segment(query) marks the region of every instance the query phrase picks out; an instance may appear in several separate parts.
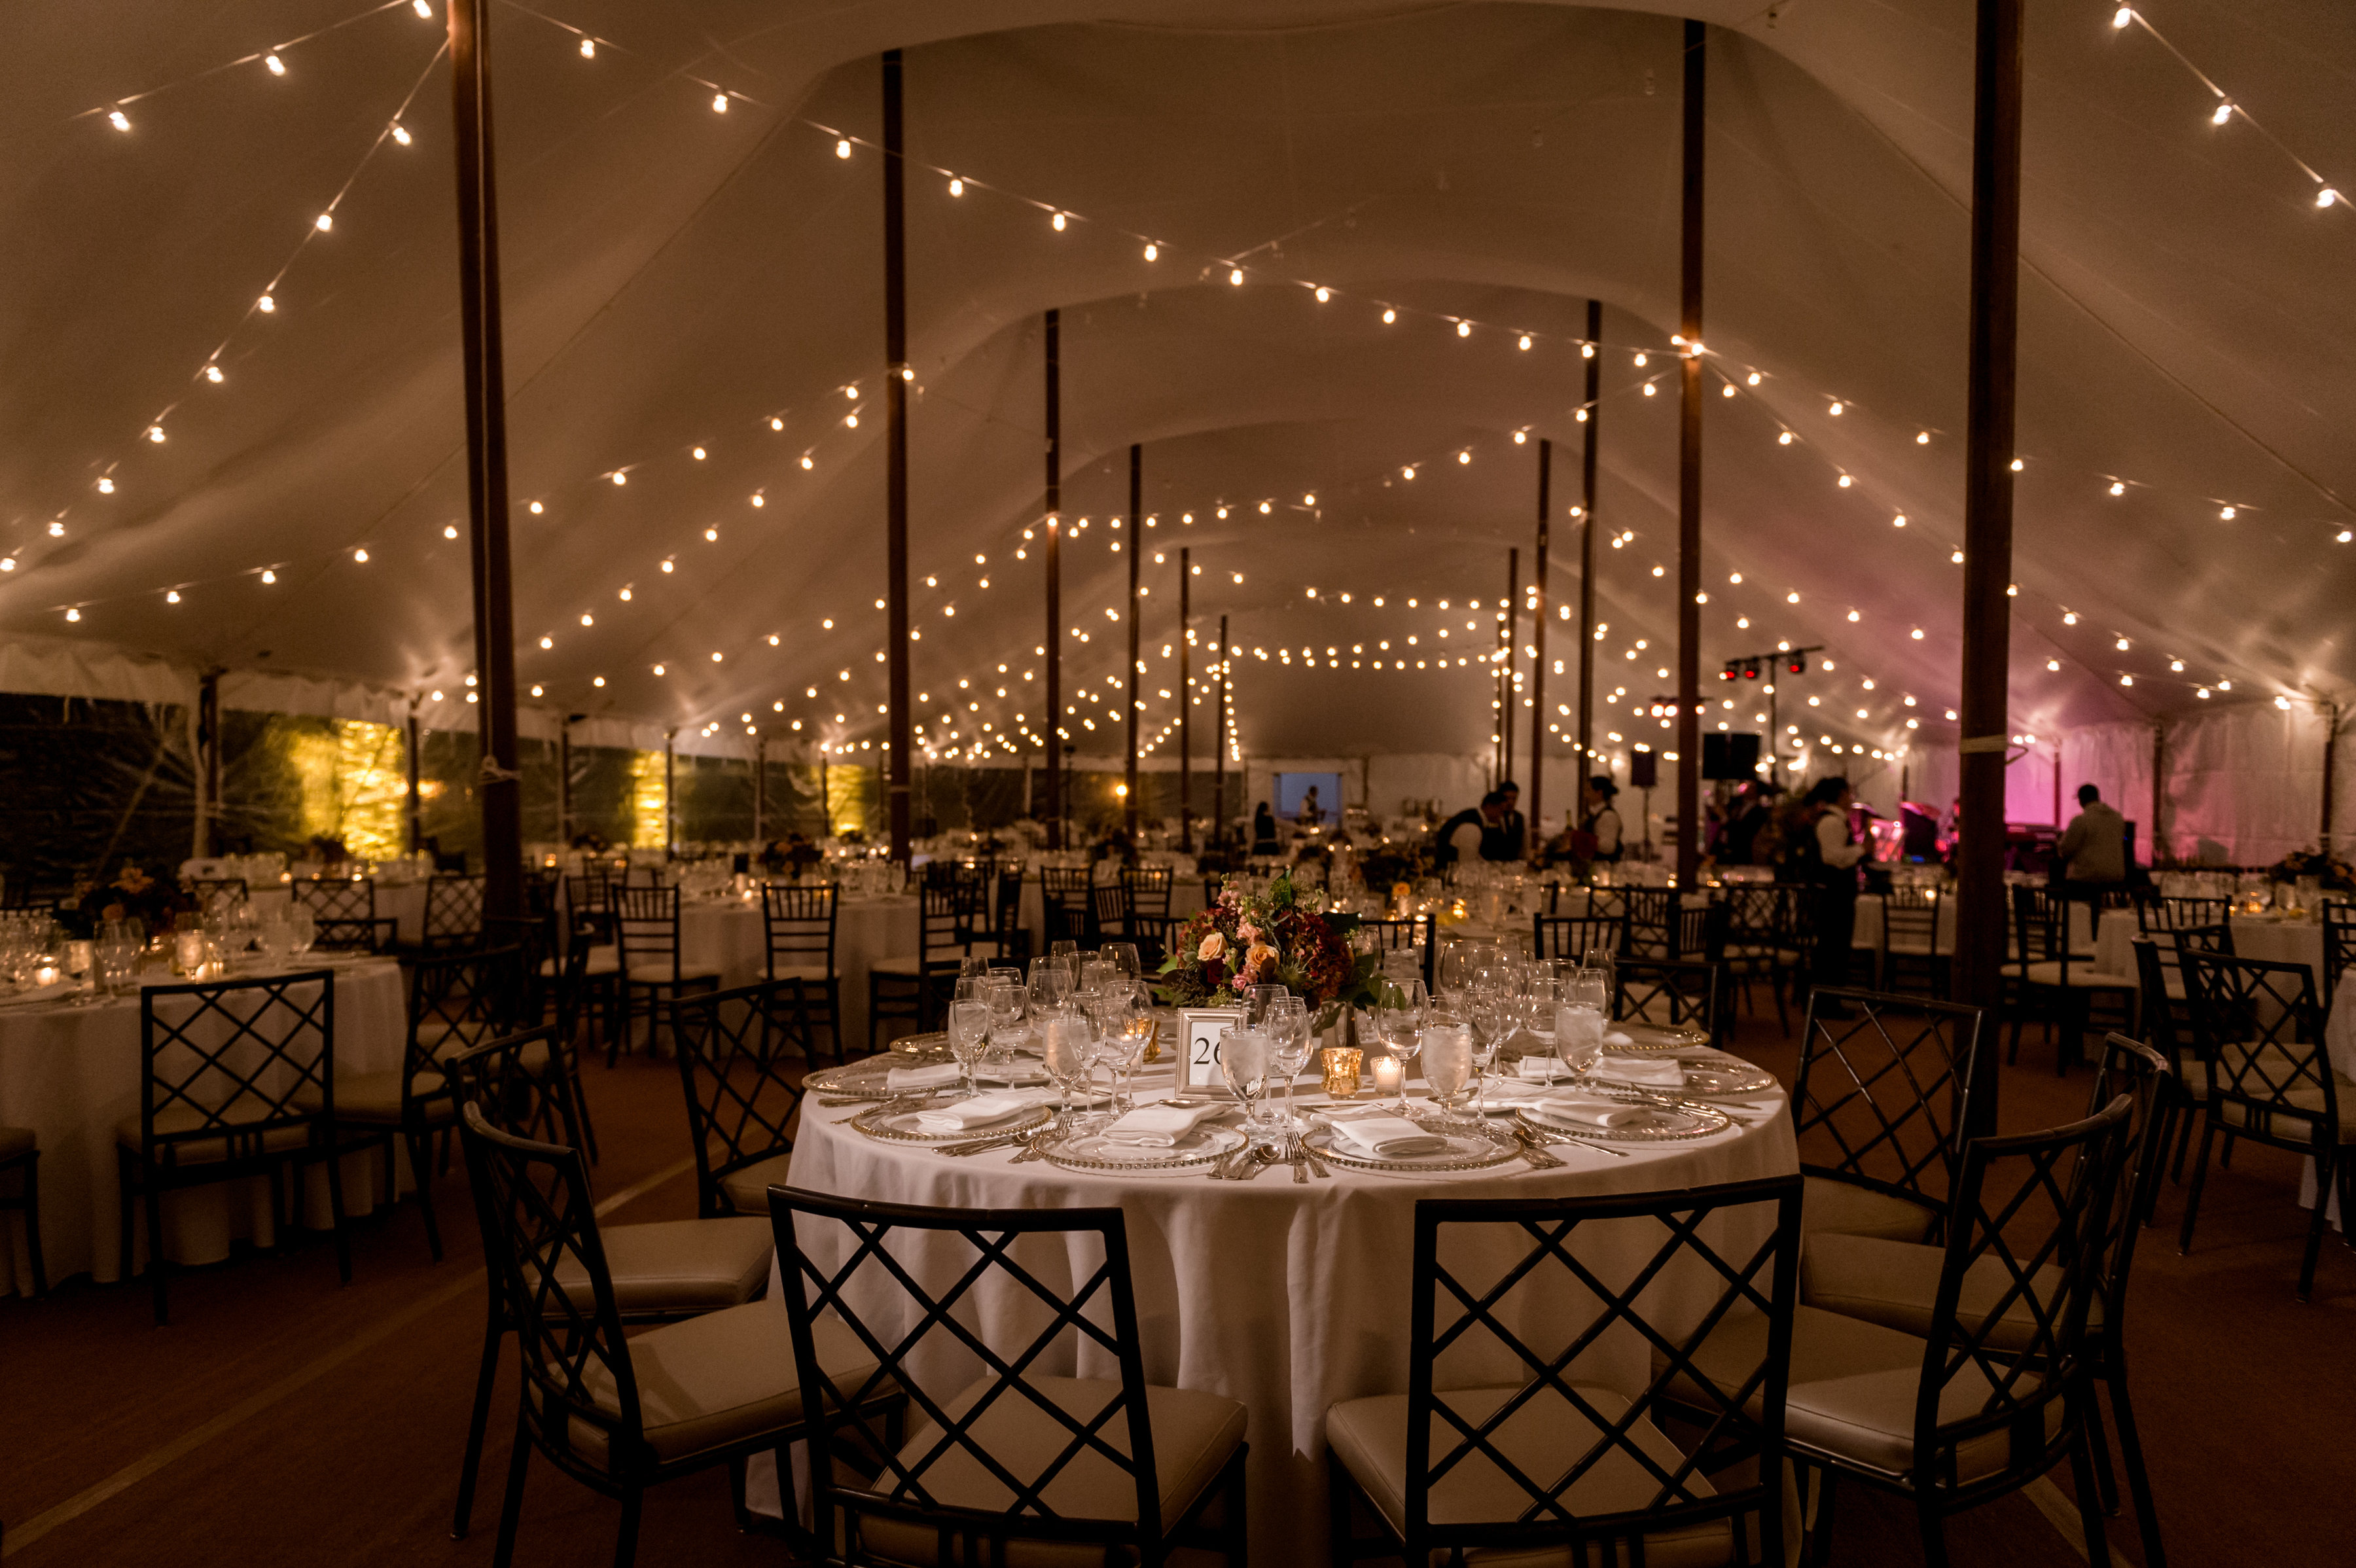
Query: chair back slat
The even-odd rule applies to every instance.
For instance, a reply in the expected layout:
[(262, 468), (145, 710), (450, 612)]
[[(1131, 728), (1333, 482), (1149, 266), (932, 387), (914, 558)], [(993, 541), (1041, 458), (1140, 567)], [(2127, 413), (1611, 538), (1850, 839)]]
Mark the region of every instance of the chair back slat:
[(530, 1016), (529, 973), (522, 947), (512, 947), (418, 960), (411, 968), (406, 1060), (410, 1074), (436, 1073), (446, 1057), (538, 1022)]
[(1976, 1007), (1865, 992), (1818, 988), (1812, 992), (1791, 1101), (1804, 1171), (1912, 1199), (1944, 1214), (1959, 1159), (1984, 1014)]
[(202, 1150), (205, 1159), (253, 1160), (300, 1146), (334, 1114), (334, 973), (323, 969), (256, 978), (144, 987), (139, 997), (141, 1154), (148, 1165), (177, 1165), (182, 1150)]
[(1625, 957), (1613, 963), (1612, 1018), (1616, 1021), (1642, 1023), (1665, 1027), (1697, 1029), (1717, 1037), (1723, 972), (1720, 964), (1694, 961)]
[(680, 892), (677, 886), (624, 886), (608, 887), (609, 908), (616, 936), (619, 961), (625, 974), (647, 967), (667, 970), (673, 983), (679, 980), (681, 965), (680, 928)]
[(491, 1039), (441, 1058), (437, 1063), (457, 1104), (476, 1106), (490, 1124), (520, 1138), (573, 1148), (582, 1147), (581, 1122), (571, 1074), (563, 1070), (554, 1027), (545, 1026)]
[[(939, 1563), (1007, 1563), (1010, 1539), (1045, 1540), (1101, 1545), (1109, 1563), (1162, 1542), (1162, 1528), (1123, 1214), (1117, 1208), (968, 1210), (890, 1206), (786, 1187), (769, 1192), (784, 1292), (810, 1434), (815, 1516), (838, 1521), (850, 1562), (869, 1561), (866, 1533), (877, 1525), (910, 1526), (938, 1541)], [(1082, 1455), (1119, 1496), (1093, 1498), (1129, 1518), (1071, 1515), (1048, 1499), (1056, 1482)], [(844, 1330), (861, 1346), (860, 1370), (838, 1375), (817, 1354), (819, 1329)], [(1044, 1379), (1036, 1368), (1082, 1358), (1118, 1368), (1117, 1377), (1079, 1383)], [(990, 1441), (1001, 1423), (1019, 1423), (1039, 1435), (1017, 1445)], [(940, 1493), (972, 1497), (978, 1468), (994, 1506), (949, 1503)], [(878, 1403), (891, 1393), (905, 1397), (907, 1422)], [(978, 1300), (991, 1302), (986, 1320), (972, 1310)]]
[[(1419, 1200), (1411, 1289), (1404, 1522), (1407, 1562), (1547, 1552), (1570, 1563), (1644, 1563), (1649, 1539), (1721, 1526), (1743, 1544), (1722, 1560), (1751, 1563), (1762, 1543), (1783, 1542), (1781, 1450), (1797, 1287), (1802, 1182), (1790, 1176), (1735, 1185), (1613, 1197), (1502, 1200)], [(1650, 1353), (1650, 1374), (1637, 1384), (1616, 1364), (1629, 1348)], [(1732, 1355), (1720, 1348), (1750, 1323), (1764, 1325), (1754, 1348)], [(1673, 1441), (1663, 1428), (1664, 1416), (1697, 1436)], [(1527, 1458), (1541, 1440), (1547, 1463), (1537, 1469)], [(1458, 1393), (1468, 1375), (1486, 1386)]]
[(1551, 960), (1582, 961), (1588, 951), (1598, 949), (1615, 956), (1628, 950), (1627, 925), (1624, 913), (1591, 913), (1585, 915), (1534, 915), (1534, 955)]
[(2136, 1240), (2150, 1220), (2166, 1172), (2166, 1157), (2174, 1125), (2185, 1104), (2181, 1084), (2172, 1060), (2148, 1045), (2113, 1031), (2106, 1037), (2090, 1096), (2090, 1114), (2099, 1114), (2117, 1095), (2127, 1095), (2132, 1102), (2129, 1162), (2116, 1187), (2107, 1231), (2101, 1240), (2105, 1253), (2098, 1284), (2103, 1303), (2102, 1332), (2115, 1340), (2121, 1334), (2127, 1306), (2127, 1286)]
[(371, 877), (332, 877), (316, 875), (294, 880), (293, 886), (294, 897), (319, 921), (372, 921), (376, 918), (375, 883)]
[(839, 926), (839, 887), (833, 884), (769, 883), (762, 888), (769, 978), (775, 980), (783, 969), (820, 968), (830, 977), (836, 972), (836, 947)]
[(2179, 954), (2197, 1048), (2208, 1072), (2208, 1098), (2212, 1116), (2231, 1106), (2230, 1128), (2234, 1133), (2292, 1147), (2335, 1144), (2340, 1137), (2338, 1079), (2329, 1057), (2313, 972), (2304, 963), (2281, 963), (2187, 950)]
[(434, 875), (427, 881), (423, 929), (424, 940), (430, 946), (471, 943), (479, 938), (483, 925), (487, 878), (480, 876)]
[(1130, 895), (1130, 908), (1133, 913), (1142, 913), (1159, 918), (1168, 918), (1175, 870), (1168, 865), (1125, 866), (1120, 873), (1121, 883)]
[(672, 1010), (678, 1058), (697, 1169), (701, 1213), (709, 1218), (735, 1212), (721, 1187), (723, 1177), (794, 1148), (791, 1132), (804, 1092), (786, 1073), (789, 1059), (808, 1066), (799, 1047), (794, 983), (775, 982), (683, 998)]

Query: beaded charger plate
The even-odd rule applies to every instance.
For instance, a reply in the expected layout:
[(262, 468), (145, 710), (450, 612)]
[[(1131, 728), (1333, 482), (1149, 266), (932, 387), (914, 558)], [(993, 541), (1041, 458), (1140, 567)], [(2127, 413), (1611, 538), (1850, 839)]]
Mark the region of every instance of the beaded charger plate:
[(1610, 1100), (1643, 1112), (1643, 1117), (1633, 1123), (1611, 1127), (1547, 1117), (1533, 1106), (1516, 1107), (1515, 1119), (1540, 1136), (1639, 1144), (1690, 1141), (1711, 1136), (1734, 1124), (1727, 1114), (1706, 1106), (1664, 1103), (1635, 1093), (1588, 1090), (1587, 1098)]
[(1076, 1172), (1126, 1175), (1165, 1171), (1184, 1172), (1197, 1170), (1230, 1155), (1246, 1141), (1243, 1132), (1223, 1126), (1204, 1126), (1194, 1130), (1174, 1145), (1157, 1146), (1111, 1141), (1100, 1131), (1049, 1138), (1042, 1141), (1038, 1153), (1051, 1164)]
[(864, 1135), (881, 1141), (916, 1144), (942, 1144), (1028, 1131), (1052, 1120), (1049, 1107), (1036, 1104), (996, 1122), (981, 1125), (935, 1132), (919, 1126), (916, 1119), (922, 1113), (957, 1103), (957, 1099), (936, 1097), (923, 1100), (900, 1099), (873, 1107), (851, 1118), (849, 1125)]
[[(1710, 1036), (1707, 1031), (1633, 1022), (1620, 1022), (1608, 1025), (1604, 1049), (1609, 1052), (1630, 1054), (1667, 1053), (1687, 1050), (1709, 1045)], [(1610, 1038), (1612, 1034), (1625, 1035), (1627, 1043), (1622, 1044)]]
[(1368, 1155), (1340, 1140), (1330, 1125), (1318, 1126), (1303, 1135), (1302, 1142), (1323, 1161), (1351, 1169), (1398, 1175), (1431, 1175), (1474, 1171), (1500, 1165), (1519, 1157), (1515, 1141), (1480, 1130), (1426, 1125), (1425, 1130), (1446, 1140), (1447, 1148), (1429, 1154), (1390, 1157)]

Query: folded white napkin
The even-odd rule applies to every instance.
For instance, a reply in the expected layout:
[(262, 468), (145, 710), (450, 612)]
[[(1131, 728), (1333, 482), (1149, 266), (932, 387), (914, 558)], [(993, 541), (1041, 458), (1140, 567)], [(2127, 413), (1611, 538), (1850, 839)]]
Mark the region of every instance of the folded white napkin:
[(1603, 1036), (1603, 1044), (1607, 1047), (1628, 1047), (1634, 1043), (1631, 1036), (1620, 1031), (1607, 1031)]
[(1222, 1108), (1215, 1104), (1191, 1106), (1155, 1104), (1135, 1109), (1108, 1127), (1103, 1135), (1110, 1143), (1155, 1147), (1172, 1147), (1186, 1139), (1204, 1122), (1217, 1114)]
[(1362, 1155), (1394, 1158), (1440, 1153), (1448, 1147), (1447, 1141), (1402, 1117), (1376, 1115), (1328, 1122), (1336, 1138)]
[(962, 1071), (954, 1062), (917, 1068), (894, 1067), (887, 1070), (885, 1087), (894, 1092), (953, 1085), (962, 1081)]
[(1030, 1108), (1035, 1101), (1032, 1093), (1010, 1090), (986, 1094), (921, 1112), (915, 1118), (916, 1128), (928, 1133), (948, 1133), (987, 1127), (1012, 1118)]
[(1492, 1076), (1483, 1084), (1483, 1093), (1490, 1101), (1520, 1103), (1542, 1098), (1549, 1091), (1544, 1081), (1533, 1079), (1526, 1081), (1510, 1078)]
[(1590, 1070), (1590, 1076), (1598, 1079), (1636, 1087), (1677, 1091), (1685, 1087), (1685, 1069), (1674, 1058), (1642, 1058), (1618, 1057), (1606, 1054)]
[(1569, 1076), (1569, 1068), (1558, 1058), (1541, 1056), (1526, 1056), (1519, 1059), (1515, 1071), (1522, 1079), (1543, 1082), (1549, 1079)]
[(1540, 1101), (1533, 1109), (1533, 1113), (1542, 1121), (1559, 1125), (1610, 1129), (1643, 1122), (1652, 1114), (1646, 1108), (1612, 1101), (1569, 1095), (1555, 1095)]

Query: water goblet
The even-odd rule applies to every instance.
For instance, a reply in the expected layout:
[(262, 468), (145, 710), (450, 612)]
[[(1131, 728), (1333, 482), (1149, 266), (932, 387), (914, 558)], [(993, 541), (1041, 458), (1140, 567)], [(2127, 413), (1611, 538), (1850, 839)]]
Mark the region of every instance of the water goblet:
[(1013, 1045), (1021, 1036), (1028, 993), (1024, 986), (1018, 982), (997, 980), (988, 987), (984, 998), (988, 1010), (990, 1031), (984, 1058), (994, 1055), (1004, 1058), (1010, 1068)]
[(1601, 1009), (1584, 1001), (1566, 1002), (1558, 1008), (1557, 1028), (1558, 1054), (1565, 1067), (1575, 1076), (1584, 1076), (1593, 1069), (1602, 1052), (1603, 1016)]
[(1471, 1080), (1473, 1063), (1472, 1032), (1462, 1024), (1435, 1025), (1424, 1030), (1420, 1037), (1424, 1074), (1434, 1101), (1451, 1112)]
[(950, 1052), (960, 1067), (968, 1096), (975, 1096), (980, 1092), (975, 1074), (977, 1064), (989, 1047), (992, 1010), (986, 1000), (954, 1000), (948, 1007), (948, 1026)]
[(1087, 1079), (1091, 1068), (1090, 1031), (1085, 1018), (1060, 1015), (1046, 1019), (1041, 1028), (1044, 1062), (1048, 1076), (1059, 1090), (1061, 1100), (1058, 1126), (1068, 1129), (1073, 1120), (1072, 1092)]
[(1292, 1108), (1296, 1079), (1308, 1061), (1313, 1038), (1307, 999), (1288, 995), (1271, 1003), (1264, 1027), (1271, 1034), (1275, 1050), (1274, 1065), (1281, 1078), (1285, 1102), (1280, 1118), (1283, 1125), (1299, 1132), (1301, 1123)]
[(1246, 1027), (1258, 1029), (1264, 1024), (1273, 1004), (1290, 994), (1288, 988), (1280, 984), (1261, 984), (1249, 987), (1244, 995)]
[(1273, 1043), (1265, 1033), (1247, 1028), (1229, 1030), (1220, 1040), (1219, 1063), (1223, 1079), (1244, 1110), (1248, 1127), (1257, 1134), (1262, 1124), (1261, 1105), (1269, 1084), (1269, 1074), (1273, 1062)]
[(1130, 942), (1108, 942), (1102, 945), (1100, 951), (1100, 960), (1110, 964), (1122, 978), (1134, 982), (1141, 977), (1141, 962), (1137, 946)]

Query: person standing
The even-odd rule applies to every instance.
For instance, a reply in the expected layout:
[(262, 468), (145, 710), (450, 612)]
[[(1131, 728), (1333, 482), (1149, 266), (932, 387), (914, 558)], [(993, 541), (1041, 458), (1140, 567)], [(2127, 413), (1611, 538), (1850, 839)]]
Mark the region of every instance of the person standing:
[(1276, 820), (1269, 803), (1264, 800), (1257, 804), (1253, 820), (1252, 842), (1249, 853), (1254, 856), (1267, 856), (1279, 854), (1282, 849), (1277, 835)]
[(1484, 849), (1501, 814), (1501, 796), (1493, 790), (1484, 795), (1479, 806), (1462, 811), (1444, 822), (1435, 834), (1433, 859), (1436, 866), (1446, 866), (1484, 858)]
[(1623, 858), (1622, 822), (1612, 802), (1619, 789), (1607, 773), (1590, 777), (1582, 794), (1583, 807), (1579, 824), (1580, 833), (1586, 835), (1585, 843), (1591, 846), (1587, 858), (1592, 863), (1616, 865)]
[(1312, 785), (1305, 790), (1296, 820), (1301, 825), (1313, 827), (1322, 823), (1323, 816), (1318, 787)]
[(1484, 836), (1481, 853), (1484, 859), (1500, 862), (1523, 860), (1528, 853), (1526, 820), (1517, 809), (1519, 794), (1517, 782), (1507, 780), (1498, 784), (1495, 792), (1501, 808), (1494, 826)]
[[(1819, 779), (1805, 797), (1797, 828), (1786, 849), (1793, 879), (1815, 887), (1815, 945), (1811, 978), (1812, 987), (1840, 987), (1847, 983), (1855, 924), (1858, 864), (1867, 847), (1853, 841), (1848, 817), (1853, 797), (1848, 780), (1837, 776)], [(1818, 1009), (1817, 1017), (1847, 1016), (1846, 1008)]]

